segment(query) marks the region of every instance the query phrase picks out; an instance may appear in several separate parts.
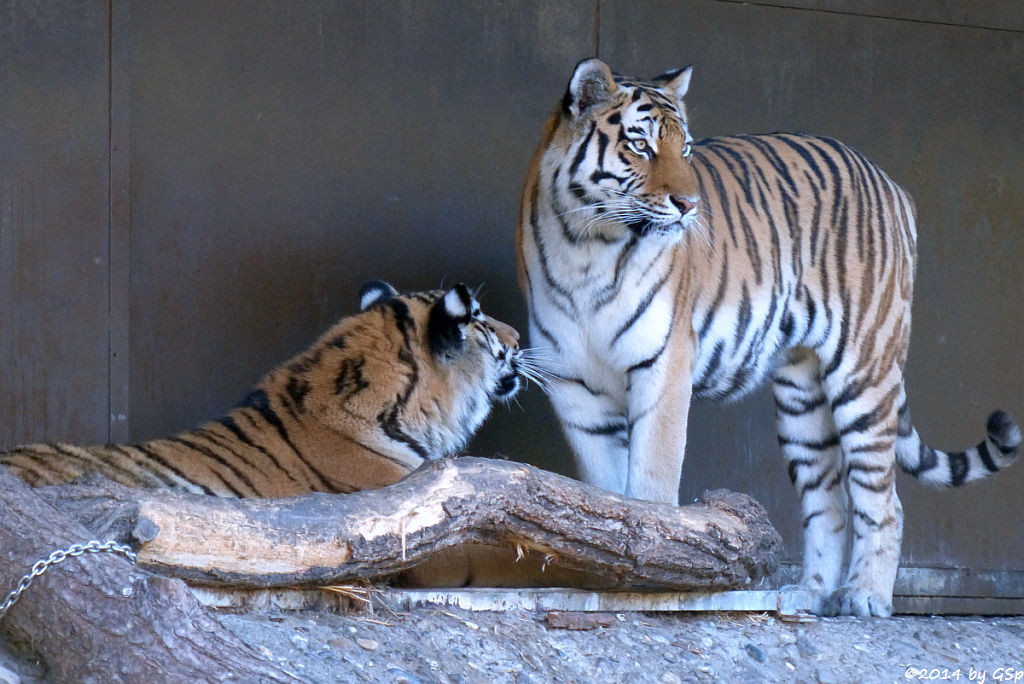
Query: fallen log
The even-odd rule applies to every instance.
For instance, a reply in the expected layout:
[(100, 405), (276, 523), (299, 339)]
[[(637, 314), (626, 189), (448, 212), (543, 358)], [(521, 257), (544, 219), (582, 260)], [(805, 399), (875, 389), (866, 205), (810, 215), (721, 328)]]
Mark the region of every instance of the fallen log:
[[(142, 571), (123, 557), (107, 553), (88, 553), (48, 567), (0, 620), (0, 627), (18, 641), (29, 644), (48, 665), (48, 677), (55, 681), (135, 682), (144, 681), (207, 681), (233, 678), (243, 681), (295, 681), (291, 676), (260, 657), (199, 604), (183, 582)], [(55, 509), (0, 466), (0, 604), (30, 567), (56, 550), (93, 539), (93, 533)]]
[(134, 490), (111, 484), (44, 488), (45, 497), (99, 532), (139, 545), (139, 566), (198, 585), (263, 588), (316, 586), (385, 577), (413, 567), (441, 552), (469, 544), (502, 545), (541, 554), (548, 563), (598, 576), (607, 586), (709, 591), (743, 587), (775, 571), (781, 540), (760, 505), (747, 495), (721, 491), (707, 493), (697, 504), (678, 507), (629, 499), (520, 463), (466, 457), (429, 462), (394, 486), (344, 495), (313, 494), (287, 499), (222, 499), (158, 490)]

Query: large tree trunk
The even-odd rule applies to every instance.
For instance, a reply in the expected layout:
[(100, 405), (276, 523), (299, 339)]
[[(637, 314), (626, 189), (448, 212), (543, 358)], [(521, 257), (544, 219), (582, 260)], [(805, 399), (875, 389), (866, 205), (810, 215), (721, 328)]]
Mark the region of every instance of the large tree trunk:
[(682, 507), (631, 500), (524, 464), (474, 458), (432, 461), (396, 485), (342, 496), (315, 494), (285, 500), (221, 499), (156, 490), (132, 490), (115, 486), (53, 488), (46, 496), (85, 521), (90, 528), (141, 543), (139, 565), (198, 584), (249, 587), (315, 586), (388, 575), (413, 567), (438, 552), (469, 543), (500, 544), (542, 553), (554, 564), (599, 576), (609, 586), (709, 591), (743, 587), (774, 571), (781, 540), (758, 503), (746, 495), (724, 492), (707, 493), (700, 503)]
[[(60, 681), (134, 682), (214, 681), (229, 678), (245, 681), (292, 681), (289, 675), (258, 656), (199, 605), (182, 581), (158, 576), (136, 568), (125, 558), (106, 553), (77, 556), (52, 566), (31, 585), (0, 622), (0, 627), (18, 640), (28, 642), (47, 663), (51, 680)], [(37, 560), (48, 558), (52, 551), (93, 539), (93, 534), (46, 503), (34, 492), (0, 466), (0, 602)]]

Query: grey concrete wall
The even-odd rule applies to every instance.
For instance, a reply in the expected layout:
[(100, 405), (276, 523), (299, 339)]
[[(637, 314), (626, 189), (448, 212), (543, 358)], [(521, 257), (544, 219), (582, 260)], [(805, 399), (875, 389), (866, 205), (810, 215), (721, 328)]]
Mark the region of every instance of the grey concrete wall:
[[(333, 320), (355, 309), (358, 284), (373, 277), (416, 289), (460, 280), (484, 287), (484, 309), (525, 329), (525, 312), (515, 283), (513, 236), (522, 179), (544, 122), (578, 59), (598, 54), (620, 71), (649, 76), (675, 66), (696, 65), (689, 103), (696, 135), (793, 129), (839, 137), (877, 161), (916, 196), (920, 215), (920, 264), (908, 384), (916, 421), (927, 440), (949, 449), (979, 440), (988, 412), (999, 405), (1024, 418), (1021, 286), (1024, 269), (1024, 142), (1020, 133), (1024, 95), (1024, 26), (1017, 2), (855, 3), (838, 0), (742, 3), (723, 0), (522, 2), (111, 2), (60, 4), (0, 0), (0, 281), (0, 411), (0, 448), (31, 439), (139, 440), (187, 427), (232, 405), (263, 372), (300, 349)], [(905, 479), (900, 484), (908, 519), (905, 561), (939, 567), (1024, 568), (1024, 527), (1015, 523), (1024, 491), (1024, 466), (959, 492), (927, 492)], [(733, 407), (696, 406), (683, 488), (686, 498), (720, 485), (750, 492), (764, 502), (795, 552), (798, 547), (796, 504), (776, 449), (770, 400), (764, 393)], [(572, 472), (561, 437), (544, 397), (533, 389), (511, 410), (499, 409), (470, 450)]]

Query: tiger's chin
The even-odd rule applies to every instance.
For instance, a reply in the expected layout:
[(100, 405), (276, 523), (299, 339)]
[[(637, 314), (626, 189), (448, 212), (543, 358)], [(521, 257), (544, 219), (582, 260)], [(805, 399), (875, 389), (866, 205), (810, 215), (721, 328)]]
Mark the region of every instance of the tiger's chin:
[(681, 221), (669, 223), (659, 223), (646, 219), (642, 219), (626, 223), (631, 232), (638, 237), (648, 240), (656, 240), (668, 243), (679, 243), (686, 234), (687, 226)]
[(512, 373), (501, 378), (493, 391), (492, 396), (498, 399), (509, 400), (518, 393), (522, 386), (523, 382), (518, 374)]

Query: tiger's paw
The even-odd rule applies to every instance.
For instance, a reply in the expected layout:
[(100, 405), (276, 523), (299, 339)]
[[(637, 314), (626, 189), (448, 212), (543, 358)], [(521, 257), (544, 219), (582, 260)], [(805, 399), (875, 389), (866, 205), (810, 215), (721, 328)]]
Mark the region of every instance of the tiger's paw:
[(890, 617), (892, 613), (891, 599), (887, 599), (862, 588), (845, 586), (832, 593), (823, 603), (820, 611), (816, 611), (819, 615), (831, 617), (833, 616), (848, 615), (864, 617)]

